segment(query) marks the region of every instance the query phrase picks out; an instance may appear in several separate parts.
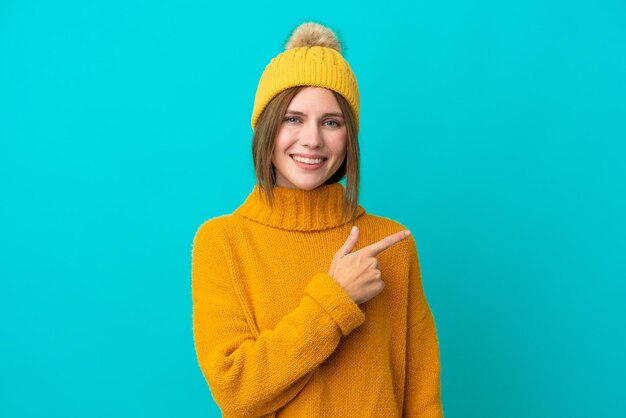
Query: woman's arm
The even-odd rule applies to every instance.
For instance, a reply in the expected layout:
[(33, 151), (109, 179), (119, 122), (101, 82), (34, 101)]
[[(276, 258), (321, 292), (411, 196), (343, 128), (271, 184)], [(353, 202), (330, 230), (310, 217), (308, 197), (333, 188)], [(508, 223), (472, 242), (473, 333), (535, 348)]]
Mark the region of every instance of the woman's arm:
[(365, 318), (362, 311), (327, 273), (316, 274), (307, 286), (298, 306), (279, 321), (273, 330), (265, 330), (256, 336), (246, 319), (250, 314), (241, 303), (227, 265), (227, 251), (217, 229), (205, 223), (198, 231), (194, 239), (192, 255), (192, 284), (194, 341), (200, 367), (208, 383), (214, 398), (226, 416), (260, 416), (274, 412), (292, 400), (305, 385), (311, 372), (335, 350), (341, 338), (363, 323)]
[(437, 333), (433, 316), (426, 299), (423, 287), (418, 257), (414, 239), (410, 237), (411, 247), (409, 274), (408, 320), (406, 378), (404, 409), (403, 417), (411, 417), (438, 418), (443, 417), (443, 412), (441, 398), (440, 371), (440, 360)]

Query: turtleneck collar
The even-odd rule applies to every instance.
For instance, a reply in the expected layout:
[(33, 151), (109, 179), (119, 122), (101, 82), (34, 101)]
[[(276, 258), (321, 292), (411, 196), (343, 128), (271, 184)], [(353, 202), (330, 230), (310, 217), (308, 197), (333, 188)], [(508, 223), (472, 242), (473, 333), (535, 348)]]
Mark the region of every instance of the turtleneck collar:
[[(232, 213), (265, 225), (282, 229), (304, 231), (316, 231), (328, 229), (344, 224), (341, 219), (343, 202), (345, 190), (341, 183), (332, 183), (334, 184), (323, 185), (311, 190), (295, 189), (273, 186), (274, 197), (271, 209), (264, 196), (264, 189), (257, 184), (242, 205)], [(365, 212), (364, 208), (358, 205), (356, 214), (357, 218)]]

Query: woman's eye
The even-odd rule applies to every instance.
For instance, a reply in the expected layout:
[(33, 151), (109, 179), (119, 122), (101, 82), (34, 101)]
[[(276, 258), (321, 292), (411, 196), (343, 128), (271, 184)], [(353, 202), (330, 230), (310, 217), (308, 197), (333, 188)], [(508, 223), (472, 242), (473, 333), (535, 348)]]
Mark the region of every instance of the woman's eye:
[(298, 121), (298, 118), (294, 117), (286, 117), (284, 120), (287, 122), (294, 123)]
[(330, 120), (325, 122), (331, 125), (329, 126), (336, 127), (340, 126), (338, 122), (334, 120)]

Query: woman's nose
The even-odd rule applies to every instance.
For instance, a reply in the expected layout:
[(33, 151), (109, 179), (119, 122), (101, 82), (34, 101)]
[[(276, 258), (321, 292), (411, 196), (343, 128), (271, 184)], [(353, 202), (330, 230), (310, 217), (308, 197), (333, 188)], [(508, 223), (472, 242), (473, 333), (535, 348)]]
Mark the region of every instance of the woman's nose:
[(304, 125), (303, 129), (301, 130), (300, 141), (303, 145), (316, 148), (322, 145), (323, 143), (320, 127), (315, 123), (309, 123)]

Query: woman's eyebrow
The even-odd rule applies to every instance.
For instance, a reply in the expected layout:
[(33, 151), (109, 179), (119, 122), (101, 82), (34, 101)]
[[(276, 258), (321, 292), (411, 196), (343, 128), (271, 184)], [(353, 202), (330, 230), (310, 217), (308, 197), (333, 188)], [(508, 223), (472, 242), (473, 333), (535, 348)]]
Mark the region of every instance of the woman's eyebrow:
[[(342, 113), (335, 112), (331, 112), (329, 113), (325, 113), (321, 116), (323, 117), (332, 116), (344, 118)], [(306, 116), (306, 114), (300, 111), (294, 110), (287, 110), (286, 114), (290, 114), (297, 115)]]

